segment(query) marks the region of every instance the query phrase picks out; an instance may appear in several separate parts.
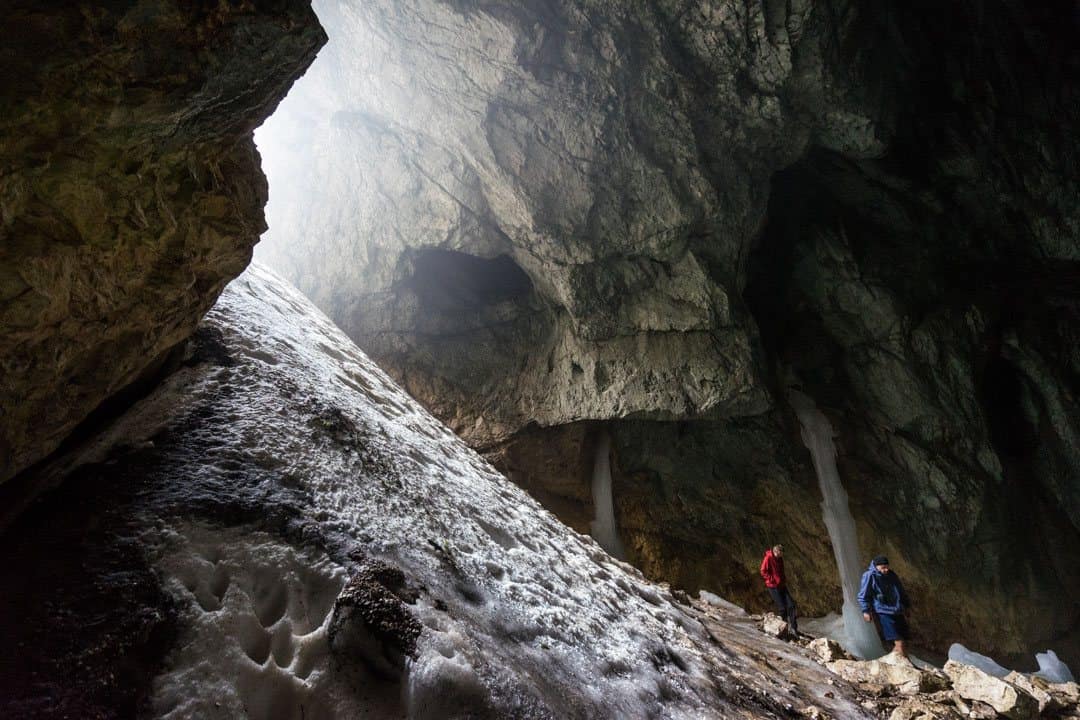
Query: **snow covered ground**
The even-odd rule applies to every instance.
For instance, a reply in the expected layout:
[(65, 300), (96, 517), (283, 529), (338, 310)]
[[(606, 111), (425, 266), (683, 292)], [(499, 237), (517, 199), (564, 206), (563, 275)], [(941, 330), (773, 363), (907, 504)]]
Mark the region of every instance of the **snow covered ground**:
[(179, 609), (177, 637), (152, 683), (147, 713), (156, 717), (300, 719), (345, 717), (682, 718), (813, 716), (818, 707), (834, 718), (865, 717), (852, 692), (794, 647), (761, 635), (747, 616), (724, 606), (692, 609), (675, 603), (671, 595), (566, 526), (497, 472), (404, 393), (297, 291), (256, 265), (229, 286), (198, 332), (195, 355), (76, 459), (133, 480), (139, 544)]

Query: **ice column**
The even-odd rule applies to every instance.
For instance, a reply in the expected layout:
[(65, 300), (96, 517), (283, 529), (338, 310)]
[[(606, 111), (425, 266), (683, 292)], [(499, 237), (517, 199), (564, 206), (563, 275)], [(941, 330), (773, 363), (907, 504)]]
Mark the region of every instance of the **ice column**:
[(837, 471), (833, 428), (824, 414), (819, 411), (811, 398), (794, 390), (789, 390), (789, 398), (802, 427), (802, 440), (811, 453), (823, 500), (822, 504), (823, 520), (827, 528), (833, 548), (843, 592), (843, 619), (850, 652), (865, 659), (875, 658), (884, 654), (884, 650), (873, 624), (864, 622), (857, 601), (859, 583), (867, 562), (859, 556), (854, 521), (849, 509), (848, 498)]
[(601, 431), (596, 439), (592, 484), (592, 495), (596, 515), (590, 526), (591, 536), (611, 555), (620, 559), (624, 558), (624, 551), (618, 536), (613, 509), (611, 472), (609, 456), (610, 452), (610, 437), (606, 431)]

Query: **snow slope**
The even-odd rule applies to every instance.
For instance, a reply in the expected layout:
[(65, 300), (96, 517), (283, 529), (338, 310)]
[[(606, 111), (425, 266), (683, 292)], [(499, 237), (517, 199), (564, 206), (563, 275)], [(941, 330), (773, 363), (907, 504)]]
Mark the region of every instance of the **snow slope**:
[[(262, 267), (254, 266), (230, 285), (201, 327), (192, 358), (78, 458), (79, 463), (107, 461), (102, 471), (134, 478), (138, 540), (179, 611), (179, 633), (154, 680), (146, 713), (156, 717), (330, 718), (334, 717), (717, 718), (813, 715), (815, 705), (834, 717), (864, 717), (851, 692), (793, 647), (760, 635), (746, 616), (729, 610), (684, 607), (629, 566), (609, 557), (592, 539), (570, 530), (498, 473), (403, 392), (298, 292)], [(121, 445), (140, 460), (114, 459)]]

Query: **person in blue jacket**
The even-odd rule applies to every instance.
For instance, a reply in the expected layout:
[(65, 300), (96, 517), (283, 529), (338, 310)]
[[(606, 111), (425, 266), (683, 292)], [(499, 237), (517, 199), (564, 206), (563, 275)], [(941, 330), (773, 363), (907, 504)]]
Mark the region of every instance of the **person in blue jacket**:
[(893, 652), (902, 657), (907, 658), (905, 643), (909, 638), (910, 632), (904, 613), (910, 606), (910, 601), (898, 576), (890, 570), (888, 558), (879, 554), (872, 560), (868, 569), (862, 576), (860, 590), (857, 598), (862, 610), (864, 621), (871, 622), (875, 614), (884, 640), (894, 642)]

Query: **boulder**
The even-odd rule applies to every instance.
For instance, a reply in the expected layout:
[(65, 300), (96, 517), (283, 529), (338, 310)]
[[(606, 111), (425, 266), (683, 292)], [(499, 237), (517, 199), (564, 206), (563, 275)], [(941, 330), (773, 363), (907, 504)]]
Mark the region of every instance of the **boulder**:
[(814, 640), (809, 643), (807, 647), (814, 655), (819, 662), (826, 664), (838, 660), (845, 659), (849, 660), (853, 658), (835, 641), (831, 639), (822, 637)]
[(1022, 689), (1035, 698), (1038, 703), (1038, 708), (1040, 714), (1048, 708), (1056, 705), (1055, 700), (1048, 691), (1049, 683), (1042, 679), (1037, 677), (1027, 675), (1016, 671), (1012, 671), (1003, 679)]
[[(1075, 682), (1068, 683), (1047, 683), (1046, 688), (1051, 697), (1050, 710), (1060, 713), (1064, 717), (1080, 717), (1080, 686)], [(1033, 682), (1040, 683), (1040, 679), (1032, 678)]]
[(308, 0), (285, 0), (273, 3), (194, 3), (178, 0), (108, 3), (82, 1), (44, 3), (18, 0), (4, 3), (5, 46), (0, 81), (4, 110), (0, 119), (0, 439), (0, 484), (45, 457), (110, 397), (133, 384), (149, 382), (169, 351), (187, 338), (227, 284), (246, 267), (265, 224), (263, 208), (269, 193), (251, 133), (269, 116), (327, 39)]
[(953, 682), (954, 689), (965, 699), (985, 703), (990, 706), (999, 714), (1013, 720), (1024, 720), (1038, 716), (1040, 709), (1038, 700), (1024, 689), (1006, 680), (991, 676), (977, 668), (950, 660), (944, 667), (945, 672)]
[(829, 669), (846, 680), (863, 685), (883, 685), (900, 694), (909, 695), (939, 691), (947, 687), (947, 680), (935, 672), (919, 669), (906, 660), (890, 654), (880, 659), (868, 661), (852, 660), (837, 660), (825, 664)]
[(772, 613), (767, 613), (764, 615), (762, 628), (765, 633), (770, 636), (782, 639), (788, 639), (791, 635), (788, 623), (778, 616)]

